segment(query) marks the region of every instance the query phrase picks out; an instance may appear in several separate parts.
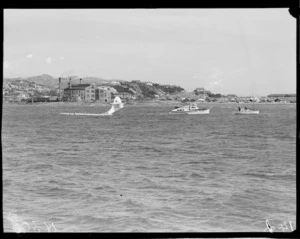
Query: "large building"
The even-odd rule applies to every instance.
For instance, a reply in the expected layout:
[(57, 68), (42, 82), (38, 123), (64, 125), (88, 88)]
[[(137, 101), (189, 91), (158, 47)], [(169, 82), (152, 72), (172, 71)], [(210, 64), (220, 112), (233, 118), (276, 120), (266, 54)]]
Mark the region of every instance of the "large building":
[(69, 85), (68, 87), (64, 89), (63, 98), (64, 101), (78, 101), (85, 100), (86, 97), (90, 98), (90, 94), (87, 94), (87, 92), (90, 93), (90, 88), (92, 84), (74, 84), (68, 83)]
[(94, 101), (111, 102), (111, 93), (112, 89), (108, 87), (103, 86), (99, 86), (97, 87), (95, 83), (87, 84), (70, 84), (70, 82), (68, 87), (64, 89), (63, 100), (66, 101)]
[(111, 102), (112, 94), (111, 94), (112, 92), (112, 88), (103, 86), (98, 86), (96, 89), (96, 96), (95, 94), (96, 100), (107, 102)]

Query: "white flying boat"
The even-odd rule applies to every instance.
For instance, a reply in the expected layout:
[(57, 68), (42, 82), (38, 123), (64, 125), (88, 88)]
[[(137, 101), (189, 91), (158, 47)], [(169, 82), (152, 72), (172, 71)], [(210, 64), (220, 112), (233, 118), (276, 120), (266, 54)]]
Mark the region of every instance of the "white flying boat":
[(107, 112), (99, 114), (83, 113), (59, 113), (63, 115), (78, 116), (112, 116), (114, 112), (118, 111), (119, 110), (124, 107), (124, 105), (121, 100), (120, 97), (116, 96), (112, 104), (112, 106)]

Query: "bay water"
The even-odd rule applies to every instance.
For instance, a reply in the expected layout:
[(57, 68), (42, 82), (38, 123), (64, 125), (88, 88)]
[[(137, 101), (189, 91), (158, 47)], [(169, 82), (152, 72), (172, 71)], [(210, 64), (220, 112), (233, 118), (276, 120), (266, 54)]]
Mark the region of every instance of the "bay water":
[(169, 104), (145, 104), (127, 105), (111, 117), (75, 116), (60, 115), (60, 112), (101, 113), (107, 110), (109, 106), (43, 103), (45, 104), (22, 105), (4, 104), (2, 115), (3, 219), (5, 232), (22, 232), (45, 231), (68, 232), (266, 232), (266, 220), (278, 231), (290, 231), (295, 228), (296, 210), (296, 104), (258, 104), (254, 107), (260, 111), (260, 115), (237, 115), (231, 114), (238, 104), (208, 104), (212, 111), (207, 115), (169, 115), (168, 112), (175, 107)]

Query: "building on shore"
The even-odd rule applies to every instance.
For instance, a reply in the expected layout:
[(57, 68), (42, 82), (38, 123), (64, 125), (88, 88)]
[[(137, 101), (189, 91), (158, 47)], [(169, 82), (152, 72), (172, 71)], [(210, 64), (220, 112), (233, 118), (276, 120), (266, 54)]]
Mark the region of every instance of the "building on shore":
[[(69, 86), (63, 90), (63, 101), (78, 101), (85, 100), (86, 96), (89, 99), (91, 99), (90, 90), (92, 84), (72, 84), (69, 82), (68, 84)], [(94, 94), (95, 96), (95, 93)]]
[(72, 84), (68, 83), (69, 85), (68, 87), (64, 89), (63, 98), (64, 101), (96, 101), (107, 102), (111, 102), (111, 96), (112, 88), (104, 86), (98, 86), (97, 87), (95, 83), (87, 84)]
[(95, 93), (96, 91), (95, 99), (100, 101), (103, 102), (111, 102), (112, 100), (112, 88), (104, 86), (99, 86), (97, 87)]

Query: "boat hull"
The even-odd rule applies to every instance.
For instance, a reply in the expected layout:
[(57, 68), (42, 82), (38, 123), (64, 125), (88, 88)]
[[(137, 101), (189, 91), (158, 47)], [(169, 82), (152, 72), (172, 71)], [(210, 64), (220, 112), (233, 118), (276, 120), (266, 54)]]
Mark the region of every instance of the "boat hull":
[(179, 114), (177, 115), (186, 114), (192, 115), (199, 114), (209, 114), (210, 112), (209, 108), (208, 110), (203, 110), (187, 111), (170, 111), (169, 114)]
[(255, 114), (259, 114), (259, 111), (238, 111), (234, 112), (234, 114), (239, 115), (244, 115)]
[(196, 111), (190, 111), (186, 113), (188, 114), (192, 114), (190, 115), (199, 114), (209, 114), (210, 112), (210, 110), (200, 110)]

